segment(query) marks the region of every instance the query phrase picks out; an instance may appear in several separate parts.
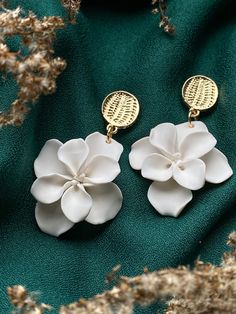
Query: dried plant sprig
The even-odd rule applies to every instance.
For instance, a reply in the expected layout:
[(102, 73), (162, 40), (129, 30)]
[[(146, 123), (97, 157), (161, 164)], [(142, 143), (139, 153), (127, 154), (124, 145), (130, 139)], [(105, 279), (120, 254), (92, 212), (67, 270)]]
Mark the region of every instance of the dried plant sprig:
[[(19, 88), (17, 98), (5, 112), (0, 112), (0, 126), (11, 125), (20, 125), (23, 121), (30, 108), (30, 103), (35, 102), (41, 94), (46, 95), (55, 92), (56, 88), (56, 79), (61, 72), (65, 69), (66, 63), (63, 59), (54, 57), (53, 43), (55, 38), (55, 31), (64, 27), (64, 23), (62, 19), (56, 16), (44, 17), (40, 20), (31, 12), (25, 17), (20, 8), (14, 10), (0, 9), (0, 70), (7, 74), (9, 73), (13, 76), (17, 83)], [(12, 52), (5, 42), (7, 38), (15, 35), (20, 37), (22, 41), (22, 45), (26, 46), (29, 54), (25, 55), (22, 51)]]
[[(151, 272), (146, 269), (144, 274), (132, 278), (121, 276), (118, 284), (111, 290), (95, 296), (87, 300), (83, 299), (67, 306), (62, 306), (59, 312), (61, 314), (131, 314), (136, 305), (147, 306), (158, 300), (164, 302), (172, 297), (165, 314), (201, 314), (205, 313), (210, 314), (229, 314), (236, 313), (236, 240), (236, 232), (230, 234), (228, 243), (232, 247), (232, 251), (224, 254), (221, 266), (216, 266), (209, 263), (205, 263), (198, 260), (193, 269), (183, 266), (177, 268), (167, 269)], [(116, 273), (119, 267), (116, 267), (111, 271)], [(24, 314), (30, 314), (30, 312), (24, 312)]]
[(27, 289), (22, 286), (12, 286), (14, 287), (9, 287), (7, 291), (10, 298), (17, 312), (13, 312), (13, 314), (15, 313), (30, 314), (43, 314), (47, 311), (52, 309), (52, 307), (46, 304), (38, 304), (36, 294), (32, 294), (27, 291)]
[[(175, 298), (171, 303), (166, 313), (171, 314), (190, 313), (191, 307), (194, 314), (201, 313), (217, 313), (212, 310), (221, 310), (223, 307), (230, 310), (223, 313), (232, 313), (236, 312), (235, 295), (236, 297), (236, 265), (228, 267), (218, 267), (200, 262), (197, 262), (196, 267), (192, 270), (185, 267), (180, 267), (176, 269), (169, 269), (141, 275), (134, 278), (120, 277), (120, 284), (110, 291), (108, 291), (89, 300), (81, 300), (78, 302), (61, 308), (60, 314), (108, 313), (127, 314), (132, 313), (135, 305), (147, 306), (158, 300), (166, 299), (175, 296)], [(122, 307), (126, 305), (125, 311)]]
[(76, 22), (76, 17), (78, 12), (79, 12), (81, 4), (81, 0), (61, 0), (62, 5), (63, 5), (68, 12), (69, 20), (70, 23), (75, 24)]
[(235, 248), (236, 248), (236, 232), (232, 232), (229, 236), (228, 239), (227, 244), (232, 247)]
[(0, 8), (5, 8), (6, 6), (6, 1), (4, 0), (0, 0)]
[(174, 34), (176, 29), (174, 25), (171, 23), (170, 22), (170, 18), (166, 15), (167, 7), (166, 0), (152, 0), (152, 3), (153, 7), (152, 12), (155, 14), (159, 14), (160, 16), (160, 20), (159, 27), (163, 29), (165, 33), (172, 34)]
[(106, 276), (105, 281), (106, 283), (110, 283), (116, 281), (118, 279), (117, 274), (121, 268), (121, 265), (119, 264), (115, 266), (114, 266), (111, 271), (112, 272), (109, 272)]

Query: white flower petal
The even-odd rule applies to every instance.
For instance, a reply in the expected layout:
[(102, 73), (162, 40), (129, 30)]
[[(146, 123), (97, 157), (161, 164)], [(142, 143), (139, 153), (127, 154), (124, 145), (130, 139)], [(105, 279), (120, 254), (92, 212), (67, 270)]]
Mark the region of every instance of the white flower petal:
[(194, 159), (186, 162), (181, 162), (174, 166), (173, 167), (173, 177), (177, 182), (177, 183), (186, 188), (192, 190), (197, 190), (203, 187), (205, 183), (205, 173), (206, 168), (204, 163), (202, 160), (198, 159)]
[(122, 194), (118, 186), (113, 183), (106, 184), (95, 186), (86, 187), (87, 192), (89, 193), (93, 200), (93, 204), (91, 209), (88, 215), (85, 220), (92, 224), (101, 224), (105, 222), (114, 218), (118, 213), (121, 208), (123, 199)]
[(49, 204), (55, 202), (60, 199), (65, 190), (65, 185), (69, 178), (68, 177), (56, 174), (51, 174), (53, 175), (44, 176), (39, 178), (35, 180), (31, 188), (31, 192), (34, 197), (40, 202), (44, 203), (45, 204)]
[(73, 227), (74, 223), (67, 219), (63, 213), (61, 208), (60, 201), (50, 204), (43, 204), (39, 202), (36, 204), (35, 213), (35, 217), (38, 225), (41, 230), (46, 233), (50, 235), (58, 237), (58, 236), (67, 231)]
[(118, 162), (123, 151), (123, 146), (112, 138), (111, 143), (108, 144), (106, 141), (107, 137), (102, 134), (98, 132), (91, 133), (93, 134), (88, 135), (85, 141), (89, 148), (89, 154), (87, 160), (88, 163), (95, 155), (104, 155), (112, 158), (116, 160)]
[(84, 163), (88, 155), (89, 151), (88, 145), (87, 145), (83, 139), (73, 139), (68, 141), (59, 148), (58, 153), (58, 159), (61, 161), (70, 168), (73, 172), (73, 174), (77, 174), (79, 170)]
[(173, 154), (176, 153), (176, 149), (177, 133), (175, 125), (170, 123), (162, 123), (153, 128), (150, 133), (150, 143), (154, 146), (158, 148), (162, 153), (168, 157)]
[(183, 209), (192, 199), (192, 194), (191, 190), (184, 188), (179, 185), (172, 179), (166, 182), (153, 182), (149, 188), (148, 193), (148, 198), (153, 207), (162, 215), (177, 217)]
[(155, 181), (165, 181), (169, 180), (172, 176), (173, 173), (172, 168), (172, 161), (165, 157), (165, 156), (158, 154), (152, 154), (145, 159), (142, 166), (141, 172), (143, 177)]
[(52, 139), (47, 141), (41, 150), (39, 154), (34, 163), (34, 168), (36, 176), (39, 177), (44, 176), (55, 173), (62, 174), (64, 175), (69, 174), (67, 167), (59, 160), (57, 154), (58, 150), (62, 145), (62, 143), (58, 140), (56, 139)]
[(195, 159), (199, 158), (203, 156), (213, 149), (217, 142), (213, 135), (211, 133), (207, 132), (194, 132), (196, 133), (192, 133), (185, 137), (180, 146), (180, 151), (182, 156), (182, 160), (188, 160)]
[(85, 181), (83, 182), (87, 182), (96, 184), (100, 184), (107, 183), (112, 181), (117, 177), (120, 172), (120, 168), (119, 164), (116, 160), (109, 157), (100, 155), (96, 155), (86, 166), (85, 171), (84, 169), (85, 177)]
[(180, 145), (187, 135), (198, 132), (208, 132), (208, 128), (207, 127), (203, 122), (199, 121), (193, 121), (192, 124), (195, 127), (189, 127), (189, 122), (186, 122), (176, 125), (177, 133), (177, 137), (179, 145), (180, 147)]
[(228, 179), (233, 173), (232, 169), (230, 166), (226, 157), (222, 152), (215, 148), (213, 148), (209, 153), (202, 157), (203, 162), (205, 162), (206, 166), (206, 181), (210, 182), (211, 183), (220, 183)]
[(159, 153), (159, 150), (150, 143), (149, 138), (150, 137), (145, 137), (137, 141), (132, 145), (130, 154), (129, 155), (129, 161), (132, 168), (136, 170), (140, 170), (142, 167), (143, 162), (145, 159), (145, 158), (154, 153)]
[(88, 214), (92, 206), (92, 200), (90, 196), (84, 189), (82, 186), (73, 186), (68, 189), (65, 192), (62, 197), (61, 202), (61, 207), (63, 212), (68, 219), (73, 222), (76, 223), (83, 220)]

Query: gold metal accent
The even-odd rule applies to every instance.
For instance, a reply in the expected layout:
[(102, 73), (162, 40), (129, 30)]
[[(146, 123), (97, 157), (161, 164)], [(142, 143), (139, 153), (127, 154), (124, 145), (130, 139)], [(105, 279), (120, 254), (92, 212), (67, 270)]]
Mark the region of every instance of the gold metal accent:
[(139, 103), (136, 97), (128, 92), (124, 91), (115, 91), (107, 96), (104, 100), (102, 104), (102, 112), (104, 119), (108, 122), (107, 131), (107, 143), (111, 143), (112, 136), (117, 133), (119, 129), (123, 129), (127, 128), (133, 124), (136, 120), (138, 116), (139, 112)]
[(201, 111), (199, 112), (204, 111), (214, 106), (217, 100), (218, 96), (218, 88), (215, 82), (211, 79), (205, 76), (201, 75), (196, 75), (186, 80), (182, 88), (182, 96), (184, 101), (190, 109), (191, 108)]
[(195, 126), (192, 124), (193, 119), (196, 119), (200, 114), (200, 110), (194, 109), (195, 108), (190, 108), (189, 111), (188, 117), (189, 127), (192, 128)]
[(108, 124), (106, 130), (107, 128), (107, 139), (106, 141), (109, 145), (111, 142), (113, 134), (116, 134), (118, 132), (118, 128), (114, 126), (113, 126), (110, 124)]

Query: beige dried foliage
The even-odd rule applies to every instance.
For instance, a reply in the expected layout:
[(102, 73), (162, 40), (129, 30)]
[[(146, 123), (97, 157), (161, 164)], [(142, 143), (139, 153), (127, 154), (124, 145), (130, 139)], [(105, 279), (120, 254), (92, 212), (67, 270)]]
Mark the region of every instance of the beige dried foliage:
[(39, 304), (37, 302), (36, 294), (32, 294), (27, 291), (23, 286), (18, 285), (18, 286), (9, 287), (7, 290), (10, 300), (11, 298), (12, 305), (16, 307), (15, 308), (14, 312), (11, 313), (14, 314), (19, 314), (17, 313), (24, 314), (44, 314), (47, 310), (51, 310), (53, 308), (52, 307), (43, 303)]
[(68, 13), (69, 21), (70, 23), (75, 24), (76, 22), (76, 17), (78, 12), (79, 12), (81, 4), (81, 0), (61, 0), (62, 5), (64, 6)]
[[(82, 298), (77, 302), (66, 306), (62, 306), (59, 312), (61, 314), (131, 314), (136, 305), (148, 306), (157, 301), (167, 302), (169, 300), (166, 314), (231, 314), (236, 313), (236, 233), (234, 232), (229, 235), (228, 244), (232, 247), (232, 251), (224, 254), (221, 266), (216, 266), (209, 263), (204, 263), (198, 260), (193, 269), (183, 266), (176, 268), (166, 269), (153, 272), (149, 272), (145, 270), (144, 274), (131, 278), (123, 276), (119, 278), (119, 282), (112, 290), (106, 291), (87, 300)], [(15, 292), (14, 297), (10, 293), (10, 298), (13, 304), (17, 307), (18, 302), (22, 305), (22, 299), (17, 300)], [(115, 267), (112, 271), (112, 279), (119, 267)], [(43, 307), (39, 314), (43, 314), (46, 309)], [(33, 313), (25, 311), (19, 313), (26, 314)], [(25, 293), (29, 296), (29, 292)]]
[[(54, 52), (53, 45), (55, 37), (55, 31), (64, 27), (64, 21), (59, 17), (55, 16), (45, 17), (38, 19), (31, 11), (26, 17), (20, 8), (13, 10), (8, 10), (0, 6), (0, 71), (6, 74), (11, 74), (16, 81), (19, 88), (16, 100), (10, 106), (6, 112), (0, 112), (0, 126), (11, 125), (19, 125), (23, 122), (26, 115), (30, 108), (30, 104), (38, 99), (40, 95), (47, 95), (55, 92), (56, 88), (56, 79), (61, 72), (65, 69), (66, 63), (63, 59), (54, 57)], [(6, 42), (7, 39), (18, 35), (21, 39), (21, 44), (27, 48), (28, 52), (26, 55), (20, 50), (16, 52), (10, 50)]]
[(170, 18), (168, 17), (166, 13), (167, 11), (167, 0), (151, 0), (151, 3), (153, 7), (152, 12), (152, 13), (157, 14), (161, 17), (160, 18), (159, 27), (163, 29), (164, 32), (171, 35), (174, 34), (176, 29), (174, 25), (170, 22)]

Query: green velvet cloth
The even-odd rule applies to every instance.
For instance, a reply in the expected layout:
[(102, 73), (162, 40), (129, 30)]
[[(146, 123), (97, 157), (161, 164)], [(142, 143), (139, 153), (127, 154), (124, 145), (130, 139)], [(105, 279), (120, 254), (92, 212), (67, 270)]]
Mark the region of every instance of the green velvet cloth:
[[(151, 270), (191, 263), (199, 256), (204, 260), (219, 263), (226, 246), (227, 234), (236, 227), (235, 199), (236, 176), (219, 185), (208, 185), (194, 193), (194, 198), (177, 219), (160, 216), (147, 200), (147, 191), (151, 182), (142, 178), (140, 173), (130, 168), (128, 160), (131, 144), (140, 138), (148, 135), (151, 128), (162, 122), (182, 123), (187, 120), (187, 109), (181, 100), (181, 88), (184, 81), (190, 76), (197, 74), (207, 75), (216, 81), (219, 88), (219, 98), (217, 108), (210, 113), (200, 116), (218, 141), (217, 146), (228, 158), (231, 166), (236, 172), (236, 22), (233, 1), (217, 0), (194, 0), (168, 1), (168, 13), (177, 29), (176, 35), (171, 38), (158, 28), (159, 17), (151, 14), (151, 7), (149, 1), (94, 1), (84, 1), (76, 26), (72, 24), (57, 33), (56, 54), (66, 59), (68, 63), (67, 68), (59, 78), (57, 92), (52, 96), (41, 97), (21, 127), (9, 127), (0, 129), (0, 313), (9, 313), (11, 308), (5, 291), (8, 285), (21, 284), (34, 291), (40, 291), (43, 302), (52, 304), (55, 308), (83, 297), (89, 297), (108, 288), (104, 280), (105, 275), (119, 262), (122, 266), (121, 274), (129, 276), (140, 274), (145, 266)], [(118, 133), (115, 139), (124, 145), (124, 151), (120, 163), (122, 171), (116, 180), (123, 193), (124, 201), (122, 209), (114, 220), (98, 227), (82, 222), (59, 238), (50, 237), (39, 230), (34, 217), (35, 201), (29, 191), (34, 178), (33, 162), (46, 140), (56, 138), (62, 141), (85, 136), (95, 131), (105, 132), (105, 126), (100, 109), (103, 98), (109, 93), (120, 89), (133, 93), (140, 101), (141, 113), (135, 125)], [(12, 1), (9, 2), (11, 9), (19, 5), (26, 10), (30, 9), (40, 16), (49, 15), (67, 16), (59, 0), (28, 0)], [(0, 78), (1, 106), (5, 107), (15, 98), (16, 88), (14, 82)], [(147, 309), (138, 309), (135, 313), (155, 313), (157, 305)]]

